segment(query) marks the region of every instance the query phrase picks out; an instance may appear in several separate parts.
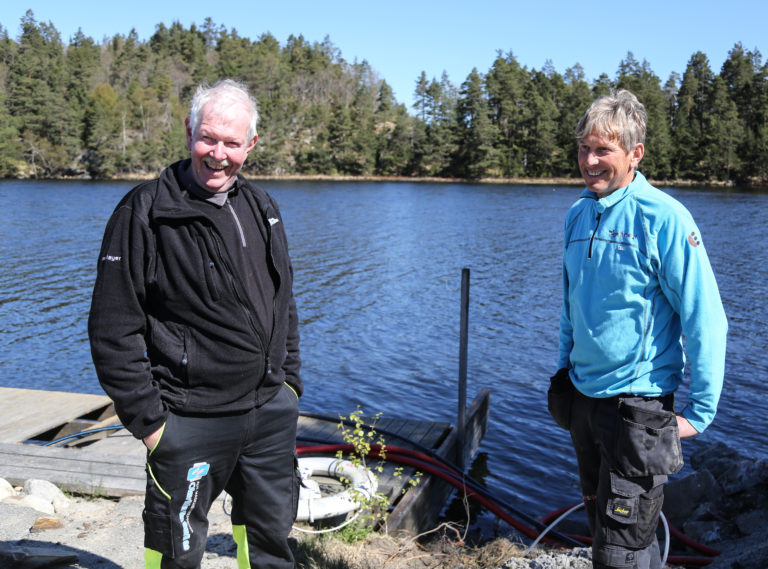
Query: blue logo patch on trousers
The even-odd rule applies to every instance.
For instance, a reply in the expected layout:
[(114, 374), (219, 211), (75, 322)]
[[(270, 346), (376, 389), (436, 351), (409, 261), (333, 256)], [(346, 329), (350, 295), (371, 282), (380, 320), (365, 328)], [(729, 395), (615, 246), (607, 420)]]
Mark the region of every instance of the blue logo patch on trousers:
[(187, 476), (187, 481), (192, 482), (199, 480), (208, 474), (210, 467), (210, 463), (195, 463), (189, 470)]

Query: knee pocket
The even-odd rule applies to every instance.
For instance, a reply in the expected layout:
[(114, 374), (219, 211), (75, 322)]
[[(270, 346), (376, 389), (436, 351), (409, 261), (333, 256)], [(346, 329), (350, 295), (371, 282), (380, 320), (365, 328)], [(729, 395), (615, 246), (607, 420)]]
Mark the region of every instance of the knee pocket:
[(164, 557), (171, 558), (175, 558), (175, 552), (172, 525), (172, 520), (170, 514), (160, 514), (151, 512), (145, 509), (142, 514), (144, 525), (144, 547), (159, 552)]
[(637, 552), (620, 547), (609, 546), (605, 545), (593, 550), (593, 569), (638, 569), (637, 558)]
[(606, 544), (639, 549), (647, 547), (653, 542), (663, 502), (663, 484), (666, 480), (666, 476), (651, 476), (633, 479), (627, 479), (611, 471), (611, 491), (606, 502), (605, 514), (607, 521), (604, 528)]

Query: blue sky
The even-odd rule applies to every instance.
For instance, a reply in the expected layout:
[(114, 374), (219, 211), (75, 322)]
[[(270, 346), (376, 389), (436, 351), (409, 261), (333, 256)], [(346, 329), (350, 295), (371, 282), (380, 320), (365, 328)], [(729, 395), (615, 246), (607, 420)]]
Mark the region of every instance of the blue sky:
[(31, 8), (38, 22), (52, 22), (66, 42), (80, 27), (85, 35), (98, 40), (135, 29), (142, 40), (148, 40), (159, 22), (169, 26), (177, 20), (185, 27), (202, 24), (206, 17), (253, 40), (268, 31), (283, 45), (291, 34), (302, 35), (310, 42), (322, 42), (327, 35), (346, 61), (365, 60), (393, 87), (397, 99), (411, 107), (415, 82), (423, 70), (431, 80), (446, 71), (452, 83), (459, 86), (475, 66), (482, 73), (488, 71), (498, 51), (513, 53), (520, 64), (530, 69), (541, 69), (549, 59), (559, 73), (579, 62), (590, 81), (604, 72), (613, 78), (620, 62), (630, 51), (639, 62), (646, 60), (663, 84), (673, 70), (682, 73), (692, 54), (700, 50), (708, 56), (712, 70), (718, 72), (736, 42), (768, 58), (768, 3), (764, 0), (697, 1), (689, 0), (653, 0), (631, 3), (589, 3), (560, 0), (521, 1), (517, 0), (392, 0), (373, 2), (362, 0), (299, 0), (235, 2), (222, 4), (192, 0), (134, 0), (125, 2), (41, 0), (22, 0), (3, 7), (0, 21), (13, 39), (18, 37), (21, 18)]

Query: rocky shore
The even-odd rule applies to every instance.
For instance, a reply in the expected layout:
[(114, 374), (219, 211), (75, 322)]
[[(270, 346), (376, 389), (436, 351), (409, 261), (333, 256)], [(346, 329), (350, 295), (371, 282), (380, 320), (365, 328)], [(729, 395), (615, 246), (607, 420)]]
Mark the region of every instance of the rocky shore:
[[(49, 482), (29, 479), (22, 487), (15, 488), (0, 478), (0, 566), (4, 569), (31, 569), (40, 567), (58, 567), (74, 569), (142, 569), (143, 563), (142, 497), (128, 497), (118, 500), (79, 496), (67, 496)], [(700, 451), (690, 458), (694, 473), (670, 482), (666, 488), (665, 513), (669, 522), (697, 544), (697, 548), (687, 547), (676, 537), (672, 537), (672, 556), (700, 559), (685, 566), (699, 565), (706, 560), (710, 569), (768, 569), (768, 462), (740, 455), (722, 443)], [(350, 545), (330, 537), (321, 537), (295, 532), (297, 566), (308, 569), (343, 568), (365, 569), (385, 567), (396, 569), (438, 568), (511, 569), (587, 569), (591, 567), (589, 549), (555, 550), (539, 547), (523, 558), (524, 545), (513, 540), (496, 540), (481, 547), (467, 547), (457, 535), (444, 531), (434, 533), (431, 539), (374, 535)], [(231, 539), (229, 519), (220, 502), (211, 509), (208, 545), (203, 567), (207, 569), (231, 569), (236, 566), (234, 544)], [(721, 551), (719, 555), (710, 558), (711, 550)]]

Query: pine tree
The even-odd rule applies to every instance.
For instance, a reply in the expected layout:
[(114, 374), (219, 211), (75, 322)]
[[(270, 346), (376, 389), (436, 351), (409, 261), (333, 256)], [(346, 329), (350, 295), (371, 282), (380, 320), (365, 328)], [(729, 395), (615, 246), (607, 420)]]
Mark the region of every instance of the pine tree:
[(559, 124), (559, 112), (553, 99), (548, 78), (541, 72), (534, 70), (531, 75), (531, 79), (526, 85), (523, 96), (522, 145), (525, 150), (524, 161), (525, 175), (532, 177), (553, 176), (560, 151), (557, 144)]
[(564, 72), (565, 88), (560, 109), (560, 117), (557, 137), (558, 145), (562, 150), (564, 159), (557, 167), (556, 175), (579, 177), (579, 172), (577, 159), (578, 147), (574, 132), (579, 120), (592, 102), (591, 92), (582, 67), (578, 63)]
[(739, 42), (730, 52), (722, 68), (721, 75), (728, 89), (731, 99), (735, 102), (741, 124), (741, 142), (738, 149), (738, 154), (742, 159), (739, 177), (746, 180), (751, 179), (768, 178), (768, 64), (762, 65), (762, 57), (759, 51), (746, 51)]
[(672, 172), (672, 166), (671, 157), (673, 152), (667, 111), (668, 107), (666, 99), (660, 85), (660, 79), (651, 71), (649, 63), (645, 60), (639, 64), (630, 51), (625, 59), (621, 62), (617, 76), (617, 87), (627, 89), (634, 93), (645, 107), (647, 115), (646, 151), (640, 168), (647, 176), (664, 179), (670, 178)]
[(37, 24), (32, 11), (28, 11), (22, 19), (22, 29), (17, 52), (9, 68), (8, 85), (8, 109), (18, 125), (24, 125), (21, 129), (22, 148), (35, 175), (51, 175), (71, 172), (76, 157), (80, 148), (80, 140), (76, 133), (79, 124), (66, 103), (64, 51), (58, 31), (50, 24)]
[(725, 181), (731, 180), (740, 169), (741, 165), (737, 152), (742, 130), (735, 102), (730, 98), (726, 84), (722, 77), (715, 76), (710, 93), (709, 110), (704, 119), (704, 133), (705, 139), (703, 147), (704, 156), (703, 165), (707, 178)]
[(701, 52), (696, 52), (689, 60), (677, 96), (677, 105), (674, 122), (673, 138), (675, 146), (674, 165), (676, 176), (680, 178), (698, 180), (704, 179), (703, 156), (707, 153), (703, 146), (705, 132), (706, 128), (705, 121), (708, 109), (709, 91), (713, 78), (707, 57)]
[(499, 155), (495, 145), (498, 139), (498, 128), (491, 122), (487, 96), (484, 89), (483, 79), (475, 67), (460, 88), (457, 109), (456, 133), (457, 143), (457, 150), (453, 167), (453, 171), (459, 176), (470, 179), (477, 179), (490, 176), (498, 176), (500, 171), (499, 164)]
[(525, 85), (530, 79), (527, 70), (519, 65), (514, 55), (510, 52), (505, 55), (498, 53), (486, 78), (491, 119), (499, 131), (499, 146), (502, 174), (508, 177), (521, 176), (524, 172), (524, 164), (522, 148), (523, 124), (523, 100)]

